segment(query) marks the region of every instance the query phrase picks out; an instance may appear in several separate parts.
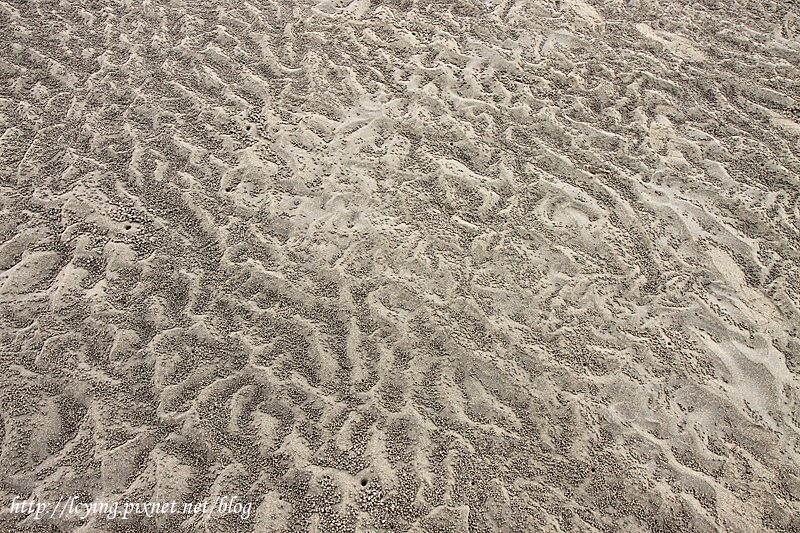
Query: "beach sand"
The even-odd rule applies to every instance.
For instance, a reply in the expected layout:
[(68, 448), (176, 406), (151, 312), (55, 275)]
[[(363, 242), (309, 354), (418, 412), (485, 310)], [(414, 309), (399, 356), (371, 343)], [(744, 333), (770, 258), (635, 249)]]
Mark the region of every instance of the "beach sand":
[[(61, 532), (607, 532), (800, 532), (800, 72), (800, 13), (777, 1), (521, 0), (185, 1), (2, 1), (0, 15), (0, 531)], [(58, 512), (57, 502), (214, 502), (226, 494), (252, 506), (252, 513), (137, 513), (125, 518)], [(49, 504), (43, 517), (13, 509), (13, 497)]]

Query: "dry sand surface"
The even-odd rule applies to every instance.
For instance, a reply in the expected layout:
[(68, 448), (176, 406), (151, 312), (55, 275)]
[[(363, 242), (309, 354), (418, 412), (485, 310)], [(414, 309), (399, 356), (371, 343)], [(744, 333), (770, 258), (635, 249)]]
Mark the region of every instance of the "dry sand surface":
[[(4, 532), (552, 532), (800, 532), (800, 11), (785, 0), (448, 0), (331, 0), (296, 2), (261, 0), (1, 0), (0, 22), (0, 531)], [(49, 512), (58, 502), (213, 502), (225, 494), (252, 506), (252, 513), (134, 513), (126, 518)], [(13, 507), (14, 497), (51, 505), (40, 517)]]

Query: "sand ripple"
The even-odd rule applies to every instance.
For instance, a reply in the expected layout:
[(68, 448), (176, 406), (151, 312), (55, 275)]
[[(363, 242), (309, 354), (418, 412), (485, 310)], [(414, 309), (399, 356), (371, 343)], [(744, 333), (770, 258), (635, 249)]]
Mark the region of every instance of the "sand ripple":
[[(799, 412), (800, 320), (800, 106), (800, 19), (775, 2), (490, 1), (371, 0), (304, 2), (77, 1), (0, 2), (0, 332), (2, 336), (0, 502), (18, 493), (53, 502), (65, 493), (103, 500), (201, 499), (228, 491), (259, 508), (247, 522), (160, 517), (127, 524), (138, 531), (652, 531), (796, 531), (800, 526)], [(87, 524), (53, 519), (54, 531), (112, 531), (100, 517)], [(35, 523), (6, 513), (3, 527), (34, 531)]]

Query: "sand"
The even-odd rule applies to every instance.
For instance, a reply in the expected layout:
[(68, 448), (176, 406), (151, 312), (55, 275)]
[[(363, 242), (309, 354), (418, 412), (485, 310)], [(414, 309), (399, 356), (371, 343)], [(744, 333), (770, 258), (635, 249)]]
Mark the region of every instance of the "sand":
[[(800, 530), (800, 12), (779, 1), (532, 0), (427, 2), (423, 0), (224, 1), (3, 1), (0, 11), (0, 530), (64, 532), (170, 531), (215, 532), (789, 532)], [(213, 502), (233, 495), (253, 512), (132, 514), (126, 518), (49, 512), (57, 502)], [(14, 497), (51, 505), (41, 517), (12, 508)]]

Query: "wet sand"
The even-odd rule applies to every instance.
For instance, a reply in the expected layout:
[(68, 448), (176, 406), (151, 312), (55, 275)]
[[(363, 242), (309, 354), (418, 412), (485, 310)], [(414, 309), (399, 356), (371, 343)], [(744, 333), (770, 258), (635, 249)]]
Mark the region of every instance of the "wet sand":
[[(800, 331), (800, 17), (781, 2), (757, 1), (411, 1), (67, 1), (0, 2), (0, 531), (94, 532), (193, 531), (204, 532), (788, 532), (800, 530)], [(254, 510), (247, 518), (224, 514), (70, 518), (9, 512), (13, 496), (50, 503), (74, 496), (83, 502), (202, 501), (234, 494)]]

